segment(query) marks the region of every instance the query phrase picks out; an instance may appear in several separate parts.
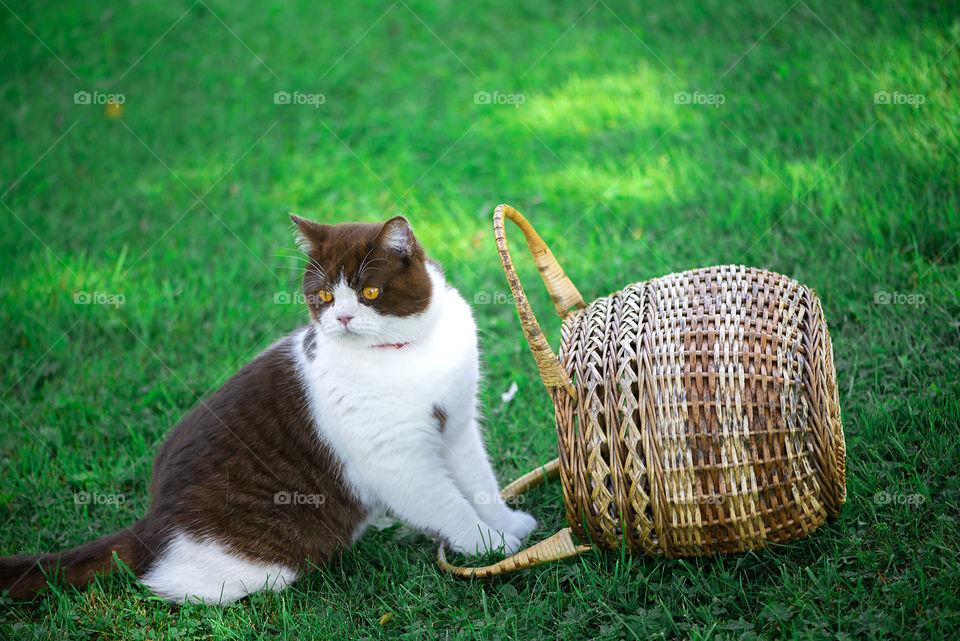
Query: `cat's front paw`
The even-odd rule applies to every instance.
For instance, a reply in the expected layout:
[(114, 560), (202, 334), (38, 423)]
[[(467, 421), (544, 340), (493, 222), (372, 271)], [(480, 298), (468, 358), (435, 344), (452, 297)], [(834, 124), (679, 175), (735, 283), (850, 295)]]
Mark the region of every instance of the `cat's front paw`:
[(511, 555), (522, 549), (522, 543), (520, 539), (512, 534), (485, 528), (482, 532), (478, 529), (475, 535), (472, 534), (457, 541), (452, 542), (450, 546), (454, 552), (466, 555), (479, 555), (484, 553), (501, 551), (507, 555)]
[(537, 522), (536, 518), (527, 513), (517, 510), (518, 511), (511, 510), (507, 518), (506, 529), (509, 533), (522, 540), (526, 539), (537, 527)]
[(503, 553), (506, 555), (512, 555), (520, 551), (523, 547), (521, 539), (509, 533), (503, 533)]

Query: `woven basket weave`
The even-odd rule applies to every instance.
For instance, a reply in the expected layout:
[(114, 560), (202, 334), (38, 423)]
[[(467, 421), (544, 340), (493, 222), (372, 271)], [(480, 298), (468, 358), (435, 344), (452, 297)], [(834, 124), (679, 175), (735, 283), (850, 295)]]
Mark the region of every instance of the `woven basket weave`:
[[(741, 266), (721, 266), (687, 271), (633, 284), (587, 306), (540, 237), (521, 214), (507, 205), (498, 206), (494, 216), (497, 244), (525, 334), (554, 405), (560, 458), (508, 485), (502, 493), (508, 499), (558, 474), (562, 482), (568, 528), (495, 565), (476, 568), (452, 566), (439, 551), (440, 566), (460, 576), (489, 576), (581, 553), (592, 547), (575, 543), (570, 535), (611, 551), (620, 548), (671, 558), (743, 551), (807, 536), (829, 518), (835, 518), (845, 499), (845, 452), (831, 342), (819, 300), (812, 290), (780, 274)], [(520, 226), (562, 322), (560, 351), (554, 355), (530, 307), (512, 263), (505, 236), (504, 216)]]

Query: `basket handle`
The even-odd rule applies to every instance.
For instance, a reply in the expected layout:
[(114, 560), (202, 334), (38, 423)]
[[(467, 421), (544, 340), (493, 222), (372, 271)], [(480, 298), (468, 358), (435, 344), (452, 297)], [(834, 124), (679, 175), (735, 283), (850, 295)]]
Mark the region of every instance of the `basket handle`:
[(576, 393), (571, 380), (561, 365), (543, 333), (526, 296), (514, 267), (505, 235), (504, 216), (514, 222), (521, 230), (560, 318), (565, 320), (571, 307), (582, 309), (586, 307), (581, 295), (564, 272), (550, 250), (524, 216), (507, 204), (500, 204), (494, 212), (494, 231), (503, 269), (514, 296), (516, 306), (523, 330), (544, 384), (549, 388), (562, 387), (576, 400)]
[[(478, 567), (456, 566), (449, 563), (446, 559), (444, 545), (440, 545), (437, 552), (437, 564), (445, 571), (461, 578), (486, 578), (509, 572), (529, 568), (540, 564), (574, 556), (593, 550), (591, 546), (579, 545), (573, 541), (571, 527), (566, 527), (551, 536), (492, 565)], [(559, 458), (522, 476), (503, 488), (501, 495), (505, 500), (520, 495), (526, 491), (558, 476), (560, 467)]]

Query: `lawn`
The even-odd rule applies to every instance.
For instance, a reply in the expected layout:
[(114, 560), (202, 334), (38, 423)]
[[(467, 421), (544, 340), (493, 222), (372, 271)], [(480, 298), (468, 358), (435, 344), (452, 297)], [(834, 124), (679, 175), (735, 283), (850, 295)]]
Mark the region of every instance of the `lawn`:
[[(168, 606), (125, 575), (112, 576), (82, 590), (53, 591), (32, 603), (0, 603), (0, 638), (23, 639), (623, 638), (956, 638), (960, 633), (960, 93), (960, 23), (956, 3), (797, 2), (488, 2), (278, 3), (144, 0), (130, 4), (2, 0), (0, 64), (0, 359), (0, 553), (49, 551), (75, 545), (131, 523), (146, 509), (151, 460), (161, 439), (186, 412), (268, 344), (307, 321), (304, 307), (286, 302), (298, 286), (298, 263), (287, 212), (332, 223), (408, 215), (423, 244), (474, 308), (483, 344), (485, 439), (503, 482), (556, 456), (551, 404), (524, 343), (494, 245), (491, 218), (496, 203), (510, 202), (530, 218), (588, 300), (631, 282), (708, 264), (740, 263), (785, 273), (818, 291), (833, 337), (847, 442), (848, 501), (839, 518), (807, 540), (743, 555), (676, 561), (598, 552), (490, 581), (455, 580), (436, 569), (431, 540), (400, 525), (371, 533), (341, 559), (279, 594), (260, 594), (230, 607)], [(564, 525), (560, 486), (532, 491), (522, 506), (542, 520), (536, 538)], [(520, 273), (555, 346), (560, 332), (531, 261), (515, 251)], [(500, 401), (512, 381), (520, 390), (510, 403)]]

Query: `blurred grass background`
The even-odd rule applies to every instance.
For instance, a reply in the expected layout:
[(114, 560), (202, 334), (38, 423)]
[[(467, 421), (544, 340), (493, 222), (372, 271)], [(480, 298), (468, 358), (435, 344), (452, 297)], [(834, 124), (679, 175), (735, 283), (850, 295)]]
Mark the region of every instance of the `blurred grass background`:
[[(673, 562), (600, 553), (492, 581), (454, 581), (434, 568), (430, 540), (401, 527), (372, 533), (338, 562), (278, 595), (262, 594), (227, 608), (169, 607), (123, 576), (0, 610), (0, 637), (22, 639), (385, 638), (955, 638), (960, 624), (958, 535), (960, 272), (959, 22), (956, 2), (718, 2), (437, 3), (413, 0), (332, 4), (145, 0), (125, 5), (0, 1), (0, 257), (0, 357), (0, 541), (3, 554), (69, 547), (130, 523), (144, 511), (154, 448), (180, 417), (268, 344), (307, 320), (303, 307), (282, 302), (299, 280), (287, 211), (326, 222), (377, 221), (402, 212), (477, 313), (484, 355), (487, 443), (503, 481), (555, 456), (551, 406), (527, 352), (495, 251), (490, 222), (494, 205), (509, 201), (529, 217), (588, 300), (633, 281), (709, 264), (742, 263), (779, 271), (817, 289), (834, 339), (848, 447), (848, 503), (839, 519), (805, 542), (740, 556)], [(538, 537), (562, 526), (560, 488), (532, 492), (524, 507), (543, 521)], [(521, 276), (556, 346), (558, 331), (530, 261), (518, 255)], [(82, 92), (124, 95), (122, 111), (73, 101)], [(323, 105), (276, 104), (275, 93), (323, 94)], [(124, 497), (120, 504), (75, 501), (83, 493)], [(499, 397), (514, 380), (520, 393), (505, 407)]]

